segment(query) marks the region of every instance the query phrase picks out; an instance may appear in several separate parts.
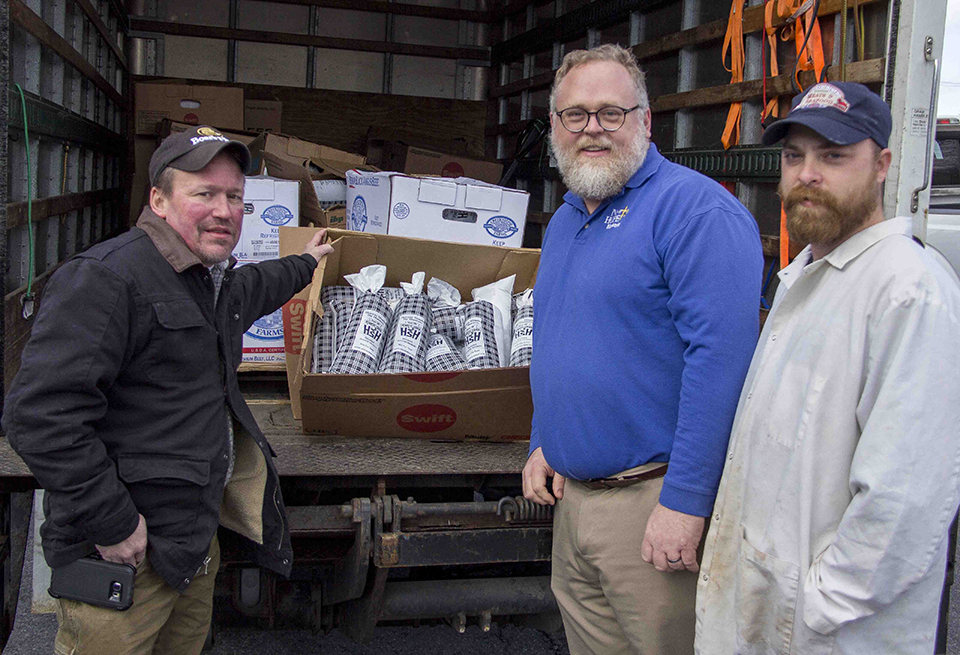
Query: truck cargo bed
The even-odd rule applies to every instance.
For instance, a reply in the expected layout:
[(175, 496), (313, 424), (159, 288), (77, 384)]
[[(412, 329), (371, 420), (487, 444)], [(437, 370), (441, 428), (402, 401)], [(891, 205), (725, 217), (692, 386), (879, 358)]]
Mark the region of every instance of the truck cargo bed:
[[(314, 436), (302, 434), (300, 422), (293, 419), (289, 399), (281, 397), (271, 398), (259, 394), (248, 400), (249, 406), (277, 455), (277, 466), (281, 476), (366, 476), (516, 474), (521, 471), (527, 456), (528, 442), (506, 443), (448, 442), (419, 439)], [(13, 451), (5, 438), (0, 440), (0, 477), (30, 477), (30, 472), (22, 461)]]

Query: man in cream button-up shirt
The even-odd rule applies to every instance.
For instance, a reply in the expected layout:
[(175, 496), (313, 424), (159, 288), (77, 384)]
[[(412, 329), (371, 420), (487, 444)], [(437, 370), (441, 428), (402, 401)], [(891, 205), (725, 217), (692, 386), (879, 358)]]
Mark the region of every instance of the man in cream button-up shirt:
[(788, 117), (766, 130), (764, 144), (783, 140), (781, 192), (792, 238), (810, 243), (780, 275), (780, 285), (742, 391), (706, 545), (698, 588), (696, 651), (701, 654), (932, 653), (948, 547), (947, 530), (957, 509), (960, 466), (960, 292), (951, 274), (912, 239), (909, 218), (883, 219), (880, 190), (892, 157), (886, 146), (892, 124), (888, 107), (865, 87), (850, 83), (823, 83), (798, 96)]

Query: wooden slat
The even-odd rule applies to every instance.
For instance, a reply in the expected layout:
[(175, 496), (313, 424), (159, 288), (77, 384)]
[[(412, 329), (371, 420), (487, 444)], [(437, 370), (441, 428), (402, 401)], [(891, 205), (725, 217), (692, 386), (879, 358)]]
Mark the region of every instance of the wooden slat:
[(763, 255), (767, 257), (779, 258), (780, 239), (779, 236), (767, 235), (761, 234), (760, 237), (762, 245)]
[(141, 19), (137, 18), (130, 21), (132, 30), (138, 32), (153, 32), (171, 35), (232, 40), (325, 48), (451, 59), (467, 59), (489, 61), (490, 57), (489, 47), (448, 47), (384, 42), (367, 40), (326, 37), (266, 31), (236, 29)]
[(429, 6), (412, 4), (405, 2), (385, 2), (381, 0), (271, 0), (278, 4), (287, 4), (303, 6), (315, 6), (323, 8), (329, 8), (430, 18), (445, 20), (461, 20), (477, 22), (492, 22), (494, 12)]
[[(32, 218), (34, 222), (107, 202), (122, 200), (123, 189), (115, 188), (63, 195), (34, 200), (32, 204)], [(6, 227), (7, 231), (27, 223), (27, 202), (22, 202), (7, 204), (7, 218)]]
[[(651, 101), (651, 112), (657, 113), (744, 101), (761, 97), (763, 93), (763, 80), (758, 79), (735, 84), (729, 84), (662, 96)], [(847, 82), (871, 83), (882, 82), (884, 78), (885, 58), (881, 58), (847, 64)], [(773, 97), (794, 93), (791, 73), (767, 79), (767, 95)], [(801, 82), (804, 87), (815, 83), (814, 73), (810, 71), (801, 73)], [(827, 69), (827, 79), (838, 79), (840, 74), (840, 66), (832, 66)]]
[(533, 77), (520, 80), (497, 87), (491, 90), (489, 94), (490, 98), (495, 98), (508, 95), (515, 95), (526, 90), (537, 90), (547, 88), (551, 86), (555, 77), (556, 71), (550, 71)]
[[(727, 20), (718, 20), (639, 44), (633, 48), (634, 53), (639, 61), (688, 47), (698, 45), (724, 37), (727, 26)], [(764, 5), (743, 10), (743, 31), (744, 35), (760, 31), (764, 28)], [(844, 0), (821, 0), (818, 16), (822, 17), (842, 12)], [(786, 24), (786, 19), (775, 16), (773, 22), (775, 28)], [(876, 3), (881, 0), (860, 0), (860, 6)], [(792, 42), (782, 44), (787, 47), (793, 47)]]
[(127, 100), (111, 85), (100, 74), (93, 66), (62, 37), (58, 34), (20, 0), (9, 0), (9, 10), (10, 20), (20, 26), (58, 54), (69, 64), (90, 80), (117, 105), (122, 108), (127, 108)]
[[(724, 19), (679, 32), (675, 32), (659, 38), (634, 46), (633, 51), (639, 62), (661, 55), (723, 38), (728, 24)], [(495, 87), (488, 94), (492, 98), (518, 94), (522, 91), (530, 91), (549, 88), (553, 82), (555, 70), (538, 76)], [(744, 35), (763, 30), (763, 6), (744, 10)], [(843, 0), (823, 0), (817, 16), (827, 16), (841, 11)], [(879, 0), (860, 0), (860, 6), (879, 2)], [(784, 19), (775, 19), (775, 26), (784, 25)], [(782, 43), (781, 47), (793, 47), (792, 42)]]
[[(736, 84), (728, 84), (661, 96), (650, 101), (651, 110), (654, 114), (684, 109), (720, 105), (757, 99), (763, 96), (763, 81), (758, 79)], [(880, 58), (847, 64), (847, 81), (869, 84), (882, 82), (884, 78), (885, 58)], [(767, 97), (775, 97), (794, 93), (791, 82), (792, 73), (767, 79)], [(519, 133), (530, 121), (513, 122), (487, 128), (486, 135), (513, 134)], [(810, 71), (801, 72), (800, 78), (804, 87), (814, 83), (814, 74)], [(827, 69), (827, 79), (839, 78), (840, 66), (832, 66)]]
[(118, 45), (116, 41), (116, 35), (111, 35), (108, 28), (100, 15), (89, 0), (74, 0), (97, 30), (113, 52), (125, 72), (128, 68), (126, 58)]

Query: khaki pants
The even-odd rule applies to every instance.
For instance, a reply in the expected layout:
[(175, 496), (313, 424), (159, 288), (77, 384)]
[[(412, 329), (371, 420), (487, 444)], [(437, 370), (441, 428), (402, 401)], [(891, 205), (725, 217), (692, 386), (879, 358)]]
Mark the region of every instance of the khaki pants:
[(220, 551), (218, 541), (215, 535), (209, 551), (210, 562), (193, 580), (182, 595), (161, 579), (146, 557), (137, 568), (134, 590), (134, 604), (124, 612), (60, 598), (57, 602), (57, 615), (59, 626), (55, 643), (55, 654), (60, 655), (142, 655), (155, 654), (196, 655), (201, 651), (210, 627), (212, 612), (214, 584), (220, 561)]
[[(552, 588), (560, 608), (571, 655), (619, 655), (692, 654), (695, 634), (695, 603), (698, 575), (689, 571), (662, 573), (641, 559), (641, 548), (648, 517), (657, 504), (664, 479), (659, 478), (616, 489), (592, 490), (573, 480), (566, 480), (563, 499), (558, 502), (554, 522), (552, 562)], [(655, 468), (648, 465), (628, 471), (632, 473)]]

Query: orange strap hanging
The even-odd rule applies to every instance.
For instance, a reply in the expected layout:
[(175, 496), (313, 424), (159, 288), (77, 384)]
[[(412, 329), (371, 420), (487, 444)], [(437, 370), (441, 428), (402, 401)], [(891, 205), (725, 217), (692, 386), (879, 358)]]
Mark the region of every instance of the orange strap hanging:
[[(731, 73), (731, 84), (743, 82), (745, 58), (744, 53), (743, 24), (743, 10), (744, 0), (732, 0), (730, 13), (722, 51), (722, 60), (725, 69)], [(725, 149), (738, 144), (740, 139), (740, 129), (742, 110), (742, 102), (736, 102), (731, 104), (721, 140)], [(730, 64), (728, 68), (726, 62), (728, 51), (730, 55)]]
[[(814, 70), (816, 82), (823, 79), (822, 75), (825, 64), (821, 33), (818, 19), (813, 14), (813, 7), (807, 13), (798, 18), (794, 33), (794, 37), (796, 45), (798, 62), (795, 73), (795, 77), (798, 87), (803, 90), (800, 80), (800, 71)], [(805, 49), (804, 42), (806, 34), (811, 28), (812, 22), (812, 31)], [(801, 19), (806, 23), (801, 30)]]
[[(769, 59), (770, 77), (775, 79), (779, 74), (777, 55), (777, 29), (773, 25), (773, 13), (777, 0), (766, 0), (764, 16), (764, 29), (766, 42), (769, 46)], [(769, 116), (779, 117), (779, 100), (776, 95), (767, 100), (766, 95), (766, 73), (764, 69), (764, 97), (765, 105), (761, 113), (761, 122), (765, 121)], [(766, 65), (765, 61), (761, 63), (765, 70)]]
[(786, 224), (786, 213), (781, 202), (780, 231), (779, 247), (780, 253), (780, 262), (779, 266), (782, 271), (790, 262), (790, 242)]

